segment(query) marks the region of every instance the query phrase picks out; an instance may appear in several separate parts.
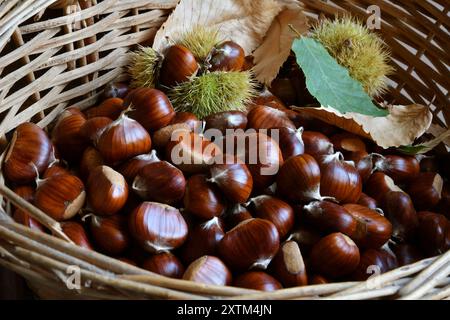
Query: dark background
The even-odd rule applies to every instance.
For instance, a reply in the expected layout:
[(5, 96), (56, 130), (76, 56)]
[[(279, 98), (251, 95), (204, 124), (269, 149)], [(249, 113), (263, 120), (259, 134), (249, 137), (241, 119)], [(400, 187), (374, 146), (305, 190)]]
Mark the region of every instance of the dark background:
[(4, 268), (0, 267), (0, 300), (9, 300), (24, 299), (29, 300), (33, 298), (32, 292), (28, 288), (25, 281), (14, 273)]

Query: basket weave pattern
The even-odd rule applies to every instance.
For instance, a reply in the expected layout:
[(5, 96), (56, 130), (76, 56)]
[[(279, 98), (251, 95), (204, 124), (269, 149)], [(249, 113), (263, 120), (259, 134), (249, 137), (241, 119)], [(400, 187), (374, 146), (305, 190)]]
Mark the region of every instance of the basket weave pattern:
[[(127, 76), (124, 69), (127, 62), (127, 52), (140, 42), (150, 44), (157, 30), (177, 3), (177, 0), (105, 0), (101, 1), (7, 0), (0, 3), (0, 135), (5, 142), (5, 135), (23, 122), (32, 121), (47, 128), (63, 109), (72, 106), (84, 109), (95, 104), (102, 92), (104, 85), (113, 80), (125, 80)], [(30, 286), (40, 297), (51, 298), (101, 299), (154, 298), (177, 299), (231, 298), (248, 299), (303, 299), (307, 298), (346, 299), (370, 299), (386, 297), (442, 299), (450, 297), (450, 251), (439, 257), (431, 258), (389, 272), (367, 282), (346, 282), (285, 289), (270, 293), (238, 288), (201, 285), (187, 281), (165, 278), (98, 253), (85, 250), (58, 238), (34, 231), (13, 222), (9, 215), (11, 204), (21, 207), (36, 216), (60, 238), (65, 238), (58, 223), (16, 195), (5, 186), (0, 175), (0, 192), (3, 206), (0, 211), (0, 265), (13, 270), (27, 279)], [(390, 103), (407, 104), (413, 102), (431, 105), (437, 125), (446, 128), (450, 122), (449, 87), (449, 56), (444, 50), (450, 41), (448, 12), (450, 4), (445, 0), (423, 1), (398, 0), (396, 6), (390, 1), (336, 1), (339, 5), (331, 1), (302, 0), (311, 19), (317, 19), (319, 13), (329, 15), (346, 11), (362, 18), (367, 18), (366, 8), (373, 4), (380, 6), (383, 22), (380, 30), (393, 53), (393, 63), (398, 71), (392, 76), (392, 89), (388, 97)], [(66, 286), (67, 268), (72, 265), (79, 265), (83, 284), (79, 290), (69, 290)]]

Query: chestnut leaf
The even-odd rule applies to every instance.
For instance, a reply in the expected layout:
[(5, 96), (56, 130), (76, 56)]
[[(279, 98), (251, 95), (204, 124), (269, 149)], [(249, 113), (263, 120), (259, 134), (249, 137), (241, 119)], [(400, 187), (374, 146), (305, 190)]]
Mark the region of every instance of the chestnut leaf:
[(342, 66), (332, 57), (321, 43), (311, 38), (304, 37), (294, 40), (292, 48), (296, 55), (297, 62), (305, 74), (307, 90), (319, 101), (322, 106), (326, 106), (334, 109), (343, 114), (350, 113), (357, 113), (370, 116), (379, 117), (383, 117), (388, 115), (388, 111), (378, 108), (372, 101), (368, 94), (364, 91), (363, 86), (349, 75), (349, 70)]

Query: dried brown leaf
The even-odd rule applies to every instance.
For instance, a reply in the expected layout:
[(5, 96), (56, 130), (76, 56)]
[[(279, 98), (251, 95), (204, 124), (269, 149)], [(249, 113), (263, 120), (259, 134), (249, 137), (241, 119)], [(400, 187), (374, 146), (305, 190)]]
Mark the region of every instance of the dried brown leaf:
[(210, 27), (219, 30), (220, 37), (225, 40), (231, 40), (242, 46), (246, 54), (252, 53), (262, 42), (274, 19), (282, 9), (282, 2), (274, 0), (260, 0), (256, 1), (242, 0), (181, 0), (173, 12), (157, 33), (154, 40), (153, 48), (160, 52), (164, 52), (165, 48), (170, 45), (182, 34), (198, 25)]
[(388, 106), (389, 115), (385, 117), (375, 117), (353, 113), (342, 114), (332, 108), (327, 107), (315, 108), (306, 108), (292, 107), (297, 111), (308, 114), (325, 122), (336, 126), (352, 133), (371, 139), (383, 148), (397, 147), (414, 144), (415, 139), (423, 135), (430, 127), (432, 120), (432, 114), (427, 106), (416, 104), (406, 106), (396, 105)]
[(293, 40), (299, 36), (291, 29), (290, 24), (299, 34), (304, 34), (308, 32), (309, 28), (307, 18), (303, 11), (303, 7), (297, 0), (279, 0), (278, 2), (282, 4), (283, 9), (274, 20), (261, 45), (253, 53), (255, 65), (253, 71), (257, 80), (269, 86), (272, 81), (277, 75), (280, 68), (289, 55), (292, 45)]

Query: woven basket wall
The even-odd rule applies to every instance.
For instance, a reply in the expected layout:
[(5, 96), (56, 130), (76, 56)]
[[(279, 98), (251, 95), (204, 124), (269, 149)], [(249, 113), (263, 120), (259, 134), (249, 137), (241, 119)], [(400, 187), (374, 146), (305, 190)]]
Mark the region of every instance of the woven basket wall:
[[(126, 52), (139, 43), (150, 44), (156, 32), (176, 4), (177, 0), (99, 0), (75, 1), (29, 0), (7, 0), (0, 3), (0, 135), (5, 142), (5, 135), (22, 122), (33, 121), (43, 127), (47, 127), (64, 108), (74, 106), (84, 109), (95, 104), (106, 83), (127, 78), (123, 68), (127, 62)], [(59, 225), (25, 202), (4, 185), (3, 179), (0, 183), (0, 192), (3, 196), (3, 208), (0, 213), (0, 264), (22, 275), (38, 296), (47, 298), (106, 299), (145, 298), (173, 298), (188, 299), (228, 297), (250, 299), (276, 298), (281, 299), (308, 298), (368, 299), (386, 297), (443, 299), (450, 297), (450, 251), (440, 257), (427, 259), (406, 267), (391, 271), (379, 277), (376, 283), (350, 282), (285, 289), (272, 293), (262, 293), (240, 288), (207, 286), (184, 281), (165, 278), (94, 252), (87, 251), (57, 238), (36, 232), (12, 222), (8, 215), (10, 204), (15, 204), (44, 218), (46, 225), (58, 231)], [(317, 19), (319, 14), (332, 15), (338, 12), (349, 12), (364, 19), (368, 16), (366, 8), (371, 5), (380, 6), (382, 22), (380, 32), (392, 50), (397, 71), (392, 77), (392, 89), (387, 98), (388, 102), (403, 104), (414, 103), (430, 104), (435, 116), (434, 123), (446, 128), (450, 122), (449, 77), (450, 56), (446, 52), (450, 39), (449, 1), (444, 0), (424, 1), (396, 0), (394, 5), (392, 1), (373, 0), (367, 1), (328, 1), (302, 0), (311, 19)], [(68, 275), (66, 271), (69, 265), (79, 265), (84, 286), (78, 290), (68, 290), (64, 283)]]

